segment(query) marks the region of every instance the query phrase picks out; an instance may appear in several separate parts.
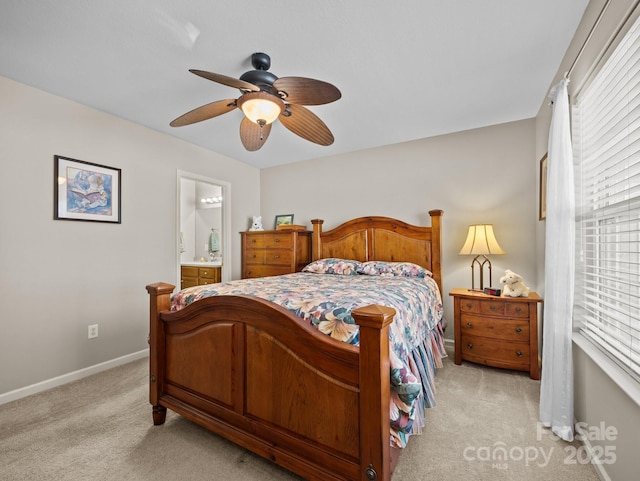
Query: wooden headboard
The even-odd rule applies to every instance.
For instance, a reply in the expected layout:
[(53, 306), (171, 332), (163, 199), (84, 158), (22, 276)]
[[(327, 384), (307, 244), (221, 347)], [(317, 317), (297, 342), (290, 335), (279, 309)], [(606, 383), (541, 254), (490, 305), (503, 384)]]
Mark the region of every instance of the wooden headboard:
[(442, 293), (441, 250), (441, 224), (442, 210), (430, 210), (431, 227), (411, 225), (399, 220), (380, 216), (362, 217), (350, 220), (329, 231), (322, 232), (323, 219), (312, 219), (313, 231), (313, 260), (332, 257), (362, 261), (378, 260), (400, 262), (412, 262), (430, 270)]

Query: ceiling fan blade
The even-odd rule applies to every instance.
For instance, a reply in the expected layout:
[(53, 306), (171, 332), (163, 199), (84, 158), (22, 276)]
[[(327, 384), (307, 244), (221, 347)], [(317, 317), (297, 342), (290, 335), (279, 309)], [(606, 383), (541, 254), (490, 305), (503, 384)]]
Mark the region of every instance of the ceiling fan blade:
[(305, 139), (320, 145), (326, 146), (330, 145), (334, 142), (334, 138), (331, 132), (322, 120), (321, 120), (309, 110), (299, 105), (290, 104), (285, 107), (285, 111), (279, 116), (279, 119), (285, 127), (297, 135)]
[(282, 93), (283, 98), (287, 103), (306, 105), (319, 105), (329, 103), (337, 100), (341, 98), (341, 93), (338, 88), (331, 84), (323, 81), (301, 77), (283, 77), (276, 80), (273, 85), (278, 91)]
[(227, 76), (206, 71), (194, 69), (190, 69), (189, 71), (197, 75), (212, 81), (228, 86), (242, 90), (255, 91), (259, 91), (260, 89), (258, 86), (242, 80)]
[(170, 122), (170, 126), (177, 127), (188, 125), (215, 117), (231, 111), (237, 108), (236, 101), (235, 99), (230, 99), (226, 100), (221, 100), (204, 105), (193, 110), (177, 118)]
[(240, 135), (242, 143), (247, 151), (257, 151), (263, 146), (267, 139), (271, 130), (272, 124), (266, 124), (262, 127), (248, 119), (247, 117), (244, 117), (240, 125)]

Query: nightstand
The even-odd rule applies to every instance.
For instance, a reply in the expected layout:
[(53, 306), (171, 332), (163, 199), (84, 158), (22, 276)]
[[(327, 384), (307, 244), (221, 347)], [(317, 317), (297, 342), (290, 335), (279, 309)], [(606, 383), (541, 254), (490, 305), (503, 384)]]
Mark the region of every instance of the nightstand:
[(538, 354), (537, 304), (543, 300), (534, 292), (530, 292), (529, 297), (497, 297), (463, 288), (453, 288), (449, 295), (454, 298), (455, 364), (461, 364), (463, 360), (500, 368), (528, 371), (531, 379), (540, 380), (540, 366)]

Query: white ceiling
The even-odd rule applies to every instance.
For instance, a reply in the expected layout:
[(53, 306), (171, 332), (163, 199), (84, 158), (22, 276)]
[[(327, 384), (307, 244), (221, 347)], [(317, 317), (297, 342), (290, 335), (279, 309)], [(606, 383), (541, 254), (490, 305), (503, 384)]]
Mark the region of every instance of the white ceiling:
[[(2, 0), (0, 4), (0, 75), (124, 118), (258, 167), (267, 167), (527, 118), (535, 117), (589, 0), (227, 0)], [(342, 99), (330, 104), (308, 107), (328, 125), (335, 137), (334, 144), (326, 148), (301, 139), (276, 122), (266, 144), (257, 152), (245, 152), (239, 138), (240, 110), (186, 127), (172, 128), (168, 122), (191, 109), (216, 100), (237, 98), (241, 92), (188, 73), (190, 67), (236, 77), (251, 69), (250, 55), (258, 50), (271, 55), (271, 71), (278, 76), (303, 76), (331, 82), (342, 91)]]

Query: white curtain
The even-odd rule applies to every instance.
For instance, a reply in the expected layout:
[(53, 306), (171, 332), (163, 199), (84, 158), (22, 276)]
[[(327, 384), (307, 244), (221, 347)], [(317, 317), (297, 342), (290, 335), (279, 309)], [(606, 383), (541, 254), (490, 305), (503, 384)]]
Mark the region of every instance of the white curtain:
[(545, 288), (541, 386), (540, 405), (540, 422), (551, 429), (553, 433), (567, 441), (573, 441), (573, 376), (572, 353), (572, 311), (574, 292), (575, 194), (574, 190), (573, 157), (570, 130), (569, 101), (567, 88), (568, 80), (564, 79), (549, 93), (553, 103), (553, 111), (549, 136), (547, 170), (545, 261)]

